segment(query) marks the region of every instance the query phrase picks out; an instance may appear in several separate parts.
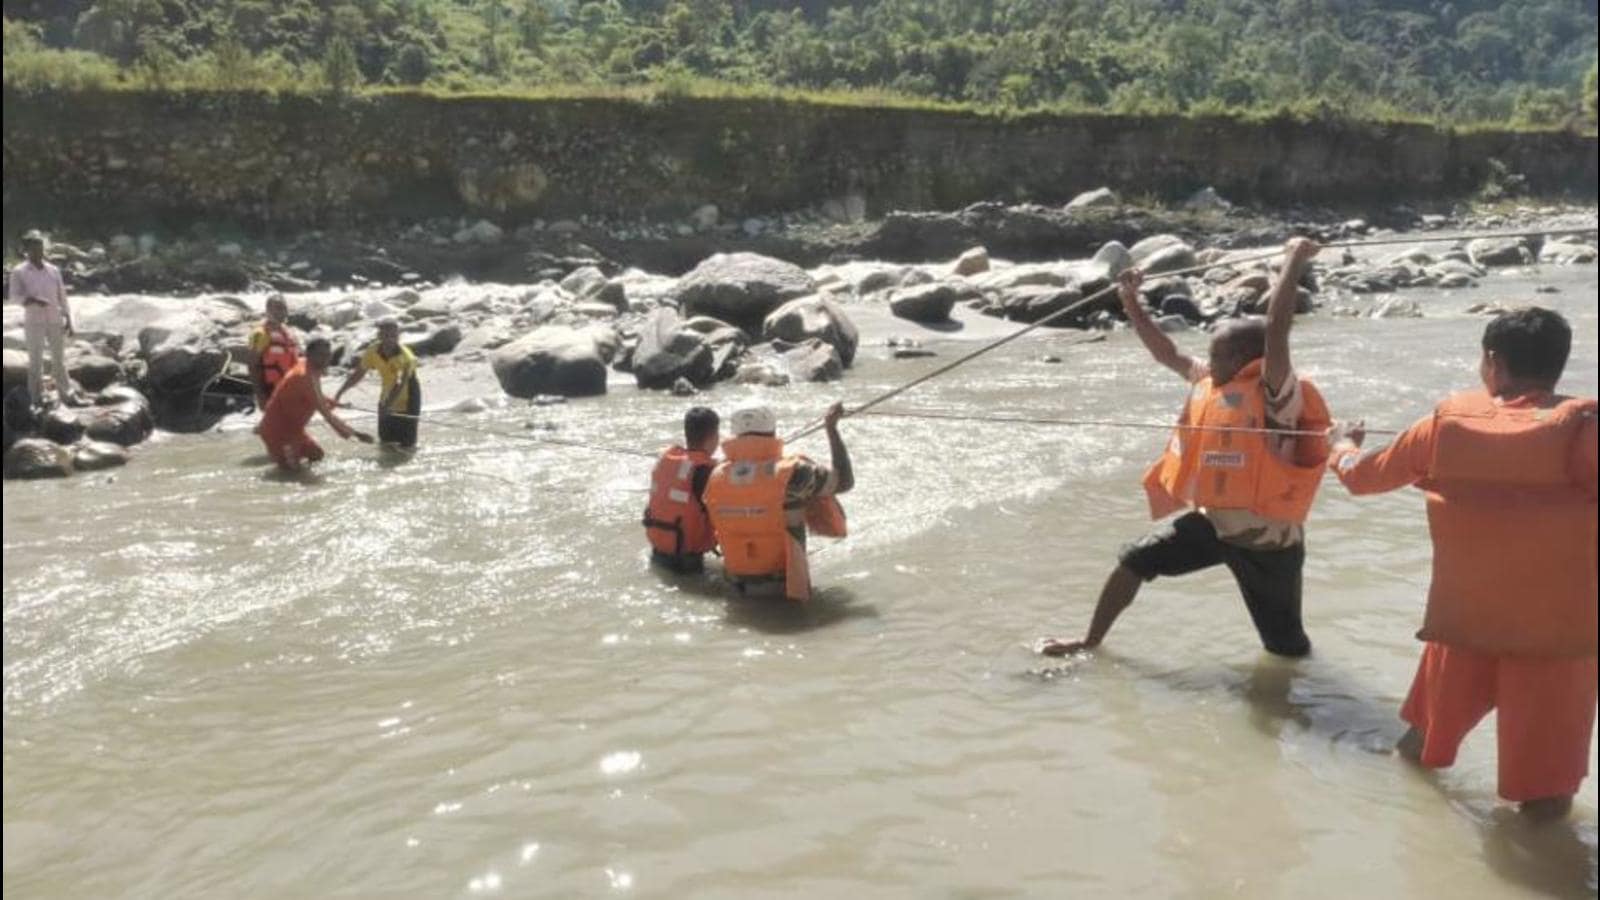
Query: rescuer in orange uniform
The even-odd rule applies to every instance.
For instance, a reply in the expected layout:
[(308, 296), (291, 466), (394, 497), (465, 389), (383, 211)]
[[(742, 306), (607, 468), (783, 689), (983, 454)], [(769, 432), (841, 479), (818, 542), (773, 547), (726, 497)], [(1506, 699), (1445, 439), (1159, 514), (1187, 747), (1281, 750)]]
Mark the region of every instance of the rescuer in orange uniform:
[(714, 469), (704, 497), (723, 553), (725, 574), (740, 588), (759, 582), (782, 582), (786, 598), (802, 603), (810, 598), (811, 588), (806, 552), (806, 531), (842, 538), (846, 530), (845, 516), (835, 497), (852, 489), (854, 480), (850, 458), (837, 428), (844, 411), (841, 403), (829, 408), (824, 420), (830, 447), (830, 468), (803, 456), (785, 454), (783, 441), (776, 436), (776, 417), (769, 408), (755, 407), (737, 410), (730, 421), (736, 436), (723, 444), (725, 460)]
[(1208, 364), (1184, 355), (1153, 321), (1139, 299), (1140, 272), (1131, 269), (1120, 277), (1121, 307), (1153, 358), (1192, 384), (1191, 392), (1167, 450), (1146, 475), (1144, 482), (1153, 518), (1189, 510), (1125, 550), (1103, 588), (1084, 640), (1043, 639), (1036, 648), (1047, 655), (1063, 655), (1098, 646), (1123, 610), (1131, 604), (1143, 582), (1162, 576), (1177, 576), (1222, 564), (1231, 570), (1265, 649), (1287, 658), (1307, 655), (1312, 647), (1302, 625), (1303, 524), (1320, 481), (1328, 450), (1324, 433), (1331, 421), (1321, 396), (1310, 382), (1297, 378), (1291, 366), (1289, 336), (1300, 278), (1320, 247), (1306, 238), (1289, 240), (1276, 283), (1270, 288), (1267, 317), (1231, 321), (1218, 328), (1210, 343)]
[(715, 464), (713, 458), (720, 442), (720, 421), (716, 411), (703, 407), (692, 407), (684, 416), (684, 444), (664, 450), (652, 473), (650, 494), (643, 520), (647, 538), (652, 548), (652, 562), (678, 573), (691, 574), (703, 571), (704, 554), (715, 550), (717, 543), (704, 500), (705, 490)]
[(1412, 727), (1398, 744), (1402, 754), (1428, 768), (1450, 767), (1462, 740), (1491, 709), (1497, 710), (1499, 793), (1535, 818), (1563, 818), (1587, 773), (1590, 737), (1596, 714), (1597, 644), (1597, 401), (1563, 396), (1554, 392), (1570, 352), (1572, 330), (1558, 312), (1526, 307), (1497, 317), (1485, 328), (1479, 372), (1485, 388), (1452, 396), (1381, 451), (1362, 456), (1360, 424), (1337, 430), (1331, 467), (1352, 494), (1372, 494), (1414, 485), (1424, 490), (1433, 552), (1432, 577), (1421, 631), (1423, 655), (1400, 716)]

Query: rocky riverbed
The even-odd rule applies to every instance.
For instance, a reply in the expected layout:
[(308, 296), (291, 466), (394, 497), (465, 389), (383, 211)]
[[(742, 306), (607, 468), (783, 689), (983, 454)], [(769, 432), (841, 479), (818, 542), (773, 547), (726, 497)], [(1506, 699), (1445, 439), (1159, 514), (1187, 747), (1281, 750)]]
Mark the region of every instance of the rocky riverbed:
[[(1176, 213), (1127, 212), (1110, 192), (1092, 192), (1059, 209), (981, 204), (953, 214), (900, 213), (870, 227), (762, 220), (722, 224), (713, 209), (701, 210), (691, 222), (629, 228), (613, 223), (540, 223), (509, 233), (488, 222), (412, 226), (386, 246), (369, 237), (309, 235), (287, 244), (182, 240), (176, 248), (148, 235), (57, 245), (55, 253), (69, 279), (78, 331), (69, 348), (69, 373), (93, 405), (37, 415), (27, 408), (20, 308), (5, 307), (5, 477), (48, 477), (115, 466), (154, 431), (203, 431), (250, 412), (245, 342), (270, 293), (284, 292), (297, 330), (330, 338), (338, 365), (351, 361), (383, 317), (397, 318), (424, 366), (430, 404), (595, 396), (625, 385), (690, 395), (726, 381), (770, 386), (844, 378), (864, 345), (898, 356), (928, 356), (932, 340), (988, 337), (1077, 306), (1052, 326), (1106, 330), (1121, 325), (1114, 296), (1083, 304), (1130, 265), (1148, 272), (1143, 295), (1165, 329), (1183, 330), (1259, 311), (1277, 261), (1259, 256), (1292, 233), (1328, 240), (1394, 239), (1394, 231), (1365, 220), (1298, 222), (1241, 211), (1205, 191)], [(1593, 265), (1595, 234), (1476, 240), (1470, 232), (1594, 228), (1595, 210), (1529, 206), (1499, 215), (1429, 216), (1394, 210), (1385, 217), (1411, 232), (1462, 233), (1458, 240), (1326, 251), (1301, 285), (1299, 312), (1382, 317), (1423, 315), (1403, 291), (1423, 286), (1463, 291), (1463, 311), (1489, 312), (1522, 299), (1471, 293), (1496, 271), (1539, 265)], [(1210, 268), (1191, 275), (1168, 274), (1202, 265)]]

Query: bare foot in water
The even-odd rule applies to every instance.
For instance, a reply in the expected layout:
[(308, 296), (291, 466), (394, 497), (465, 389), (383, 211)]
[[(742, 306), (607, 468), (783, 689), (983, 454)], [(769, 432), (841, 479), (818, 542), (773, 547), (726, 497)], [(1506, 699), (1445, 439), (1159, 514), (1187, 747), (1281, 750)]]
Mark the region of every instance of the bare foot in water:
[(1525, 801), (1519, 804), (1519, 811), (1529, 820), (1538, 823), (1547, 823), (1565, 819), (1570, 812), (1572, 805), (1572, 796), (1558, 796)]
[(1421, 760), (1423, 745), (1423, 736), (1417, 728), (1412, 727), (1396, 742), (1396, 750), (1404, 758), (1413, 763), (1421, 765)]
[(1057, 657), (1066, 656), (1088, 651), (1095, 647), (1088, 642), (1080, 640), (1074, 641), (1066, 641), (1054, 638), (1041, 638), (1034, 645), (1035, 652), (1046, 656)]

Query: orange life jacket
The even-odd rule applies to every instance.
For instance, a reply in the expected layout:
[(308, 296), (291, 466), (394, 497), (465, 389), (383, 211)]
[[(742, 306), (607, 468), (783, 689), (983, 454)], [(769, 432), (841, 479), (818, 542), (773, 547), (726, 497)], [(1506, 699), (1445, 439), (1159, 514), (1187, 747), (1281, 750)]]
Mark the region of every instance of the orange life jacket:
[(703, 451), (674, 446), (664, 452), (653, 470), (650, 496), (643, 521), (650, 544), (655, 551), (669, 556), (702, 555), (715, 549), (717, 541), (703, 502), (694, 492), (695, 472), (713, 467), (711, 457)]
[(1556, 657), (1593, 656), (1597, 653), (1597, 577), (1596, 400), (1550, 397), (1535, 405), (1503, 405), (1482, 390), (1457, 395), (1441, 403), (1435, 412), (1433, 457), (1426, 477), (1417, 483), (1426, 493), (1429, 526), (1433, 542), (1432, 579), (1420, 638), (1501, 655)]
[(296, 339), (288, 328), (268, 320), (264, 320), (261, 326), (268, 338), (268, 344), (262, 352), (261, 364), (263, 381), (269, 390), (276, 386), (300, 360), (300, 350)]
[[(799, 457), (784, 457), (782, 440), (771, 436), (743, 435), (726, 441), (723, 446), (725, 460), (714, 469), (704, 495), (711, 522), (723, 550), (725, 573), (736, 580), (784, 577), (786, 597), (800, 602), (809, 599), (811, 587), (804, 544), (789, 532), (784, 506), (787, 487)], [(822, 497), (807, 505), (805, 512), (806, 527), (818, 534), (843, 538), (847, 531), (843, 510), (834, 497)]]
[(1328, 449), (1323, 433), (1332, 422), (1326, 405), (1318, 390), (1304, 378), (1299, 383), (1305, 408), (1295, 430), (1317, 432), (1296, 438), (1292, 461), (1284, 460), (1268, 448), (1271, 435), (1257, 431), (1229, 431), (1225, 429), (1268, 429), (1265, 387), (1261, 379), (1262, 361), (1256, 359), (1225, 384), (1215, 385), (1209, 377), (1194, 384), (1165, 453), (1147, 472), (1144, 483), (1153, 519), (1191, 506), (1212, 509), (1246, 509), (1265, 518), (1300, 523), (1305, 521), (1322, 477)]

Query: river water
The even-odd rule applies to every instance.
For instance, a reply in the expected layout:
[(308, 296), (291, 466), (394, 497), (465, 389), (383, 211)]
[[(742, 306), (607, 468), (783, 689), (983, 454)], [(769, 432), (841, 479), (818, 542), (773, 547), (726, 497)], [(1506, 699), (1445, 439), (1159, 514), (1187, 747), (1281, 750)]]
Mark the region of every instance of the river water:
[[(16, 897), (586, 896), (715, 897), (1452, 897), (1593, 896), (1596, 883), (1595, 781), (1587, 782), (1570, 823), (1534, 830), (1495, 802), (1493, 727), (1480, 727), (1453, 770), (1427, 777), (1388, 753), (1413, 665), (1430, 552), (1418, 493), (1354, 501), (1329, 481), (1310, 522), (1305, 606), (1315, 657), (1292, 665), (1264, 656), (1229, 578), (1221, 571), (1151, 585), (1096, 656), (1063, 662), (1036, 658), (1022, 646), (1041, 634), (1078, 634), (1119, 546), (1149, 528), (1137, 478), (1165, 441), (1162, 433), (1108, 428), (1001, 427), (866, 417), (845, 422), (859, 483), (846, 502), (856, 534), (814, 558), (820, 596), (807, 608), (731, 602), (716, 583), (663, 581), (647, 570), (638, 522), (648, 461), (446, 428), (450, 422), (526, 435), (531, 421), (565, 438), (649, 449), (676, 434), (684, 400), (634, 390), (624, 378), (606, 400), (438, 417), (424, 425), (425, 450), (406, 463), (333, 439), (321, 477), (310, 484), (273, 478), (248, 431), (157, 439), (116, 475), (4, 486), (4, 890)], [(1569, 314), (1577, 333), (1566, 389), (1597, 392), (1596, 272), (1589, 267), (1492, 276), (1477, 291), (1411, 294), (1428, 312), (1421, 320), (1302, 318), (1295, 335), (1298, 367), (1319, 382), (1339, 415), (1364, 415), (1372, 426), (1405, 426), (1448, 391), (1473, 386), (1482, 318), (1463, 314), (1472, 301), (1538, 299)], [(1062, 333), (1016, 343), (912, 392), (900, 407), (1169, 422), (1185, 391), (1122, 332), (1099, 344)], [(972, 346), (932, 342), (941, 358), (896, 361), (868, 346), (845, 383), (772, 390), (723, 386), (709, 396), (723, 410), (761, 396), (795, 426), (836, 397), (859, 402)]]

